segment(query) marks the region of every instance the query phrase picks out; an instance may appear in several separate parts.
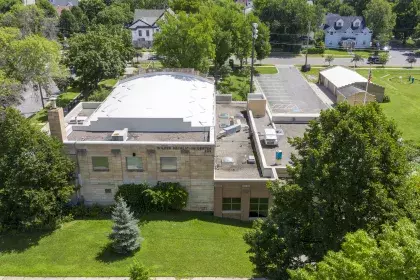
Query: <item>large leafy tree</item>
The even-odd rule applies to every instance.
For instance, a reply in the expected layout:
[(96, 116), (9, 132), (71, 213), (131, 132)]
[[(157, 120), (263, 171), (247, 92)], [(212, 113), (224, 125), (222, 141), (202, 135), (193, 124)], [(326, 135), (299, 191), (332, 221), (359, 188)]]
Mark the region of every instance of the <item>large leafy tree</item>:
[(69, 201), (69, 197), (73, 190), (72, 183), (74, 164), (64, 155), (61, 143), (42, 132), (28, 120), (23, 117), (16, 109), (8, 108), (0, 110), (0, 134), (3, 138), (0, 142), (0, 225), (5, 229), (29, 229), (48, 226), (55, 227), (63, 216), (62, 206)]
[(420, 22), (420, 0), (397, 0), (394, 6), (393, 5), (393, 10), (396, 14), (396, 19), (395, 32), (396, 36), (401, 37), (405, 43), (407, 38), (414, 34), (415, 28)]
[(82, 0), (79, 2), (79, 6), (84, 13), (91, 22), (94, 20), (98, 13), (102, 11), (106, 6), (104, 2), (101, 0)]
[(113, 4), (109, 6), (108, 6), (98, 13), (96, 17), (95, 21), (97, 24), (110, 25), (119, 25), (123, 26), (132, 22), (133, 20), (133, 13), (130, 9), (129, 5), (127, 4)]
[(308, 30), (308, 25), (311, 25), (312, 29), (318, 28), (320, 19), (315, 12), (315, 5), (308, 5), (307, 0), (254, 0), (254, 9), (257, 16), (270, 27), (271, 32), (283, 34), (306, 34)]
[(171, 0), (170, 2), (170, 6), (173, 11), (177, 13), (181, 11), (183, 11), (187, 13), (196, 13), (198, 12), (201, 5), (206, 2), (210, 2), (207, 0)]
[(366, 231), (360, 230), (354, 233), (350, 233), (346, 235), (342, 248), (339, 252), (329, 251), (322, 261), (315, 266), (309, 265), (304, 268), (289, 272), (292, 280), (325, 280), (330, 279), (351, 280), (355, 279), (364, 280), (392, 280), (397, 279), (414, 280), (419, 279), (420, 271), (420, 266), (418, 265), (420, 258), (420, 224), (415, 224), (406, 219), (401, 219), (395, 226), (387, 225), (383, 227), (382, 232), (376, 239), (370, 236)]
[(373, 32), (373, 36), (379, 41), (383, 44), (388, 42), (392, 36), (392, 32), (395, 26), (396, 20), (396, 16), (392, 9), (392, 5), (385, 0), (371, 0), (367, 5), (365, 10), (363, 14), (366, 20), (368, 26)]
[(121, 28), (99, 28), (89, 31), (85, 34), (78, 34), (73, 36), (69, 41), (69, 48), (66, 61), (67, 65), (75, 69), (78, 80), (82, 88), (88, 90), (96, 88), (99, 81), (108, 78), (116, 78), (123, 74), (127, 60), (133, 56), (134, 51), (131, 45), (127, 44), (129, 36), (128, 31)]
[(4, 108), (9, 107), (14, 105), (18, 105), (21, 101), (21, 97), (20, 93), (21, 87), (21, 83), (15, 79), (11, 77), (8, 77), (0, 68), (0, 108)]
[(403, 143), (399, 140), (401, 136), (394, 123), (388, 120), (377, 103), (370, 103), (364, 106), (351, 106), (346, 103), (341, 103), (334, 109), (322, 111), (318, 120), (311, 122), (303, 137), (299, 137), (289, 140), (298, 153), (292, 156), (292, 166), (288, 168), (291, 179), (284, 185), (278, 182), (269, 186), (275, 199), (267, 219), (254, 224), (254, 229), (244, 237), (250, 246), (251, 260), (255, 264), (257, 273), (278, 279), (287, 278), (286, 270), (301, 267), (309, 263), (320, 261), (328, 250), (338, 251), (346, 233), (362, 229), (373, 234), (379, 232), (382, 224), (407, 216), (413, 219), (418, 218), (418, 188), (406, 182), (409, 169), (406, 151)]
[(80, 28), (79, 24), (76, 18), (73, 13), (69, 10), (63, 10), (60, 15), (58, 27), (59, 27), (59, 32), (63, 35), (67, 37), (69, 37), (73, 34), (77, 32), (79, 32)]
[(31, 82), (38, 85), (41, 97), (43, 96), (42, 92), (42, 88), (49, 84), (53, 76), (59, 75), (62, 70), (59, 65), (60, 57), (60, 48), (58, 44), (38, 35), (30, 35), (26, 37), (22, 37), (18, 29), (10, 28), (0, 28), (0, 58), (2, 62), (1, 67), (5, 74), (3, 78), (8, 77), (18, 81), (22, 84)]
[(363, 11), (365, 10), (368, 4), (371, 0), (344, 0), (343, 2), (353, 7), (355, 10), (358, 16), (362, 16), (363, 15)]
[(164, 21), (160, 22), (161, 31), (155, 35), (154, 42), (154, 47), (157, 53), (163, 57), (162, 63), (165, 67), (180, 68), (194, 68), (202, 72), (207, 72), (209, 67), (210, 61), (215, 57), (215, 46), (212, 40), (214, 32), (211, 19), (205, 19), (193, 14), (188, 15), (184, 12), (180, 12), (177, 16), (167, 16)]
[(43, 28), (43, 24), (45, 19), (45, 15), (44, 11), (35, 5), (24, 6), (22, 5), (16, 5), (8, 12), (1, 17), (0, 25), (7, 27), (15, 27), (20, 29), (24, 37), (33, 34), (42, 34)]

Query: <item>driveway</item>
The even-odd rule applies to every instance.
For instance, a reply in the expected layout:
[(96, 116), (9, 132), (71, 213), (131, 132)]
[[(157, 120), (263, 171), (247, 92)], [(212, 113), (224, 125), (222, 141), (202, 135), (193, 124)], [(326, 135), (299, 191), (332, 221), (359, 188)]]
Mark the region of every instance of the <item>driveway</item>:
[(306, 81), (297, 68), (293, 66), (281, 66), (277, 66), (278, 74), (273, 74), (261, 75), (257, 77), (258, 82), (262, 90), (266, 97), (273, 114), (292, 113), (309, 113), (307, 114), (319, 113), (321, 110), (329, 108), (317, 95), (312, 88)]

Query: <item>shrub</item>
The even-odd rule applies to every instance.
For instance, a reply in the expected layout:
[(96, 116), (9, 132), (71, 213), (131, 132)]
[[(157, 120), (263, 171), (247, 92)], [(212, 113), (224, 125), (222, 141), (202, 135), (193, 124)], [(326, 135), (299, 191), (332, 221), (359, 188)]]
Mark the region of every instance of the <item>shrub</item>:
[(304, 51), (305, 54), (307, 50), (308, 54), (324, 54), (325, 50), (325, 48), (309, 48), (305, 50)]
[(390, 100), (390, 96), (386, 94), (384, 94), (383, 101), (383, 103), (388, 103), (392, 100)]
[(108, 89), (104, 88), (101, 88), (94, 90), (88, 98), (88, 101), (101, 102), (105, 100), (107, 98), (111, 91)]
[(86, 205), (82, 204), (77, 204), (79, 205), (75, 205), (67, 206), (66, 210), (66, 214), (75, 218), (97, 218), (102, 216), (106, 216), (111, 214), (114, 206), (103, 206), (98, 204), (94, 204), (91, 206)]
[(410, 38), (407, 39), (405, 43), (405, 46), (408, 47), (415, 47), (415, 45), (416, 45), (414, 40), (410, 37)]
[[(416, 50), (414, 53), (416, 57), (420, 57), (420, 50)], [(420, 40), (419, 39), (419, 41), (420, 41)]]
[(149, 273), (149, 272), (144, 265), (136, 261), (135, 261), (133, 265), (130, 268), (130, 280), (148, 280), (150, 276)]
[(114, 224), (112, 228), (112, 232), (109, 236), (112, 242), (112, 246), (115, 252), (122, 254), (126, 254), (134, 252), (140, 248), (140, 231), (138, 225), (138, 221), (134, 217), (129, 208), (125, 202), (121, 197), (118, 197), (116, 203), (115, 207), (112, 214), (112, 218), (114, 222)]
[(188, 192), (178, 183), (165, 182), (167, 183), (160, 183), (153, 188), (146, 184), (126, 184), (120, 186), (115, 196), (116, 198), (121, 197), (125, 200), (130, 208), (138, 214), (156, 211), (178, 211), (183, 209), (187, 205), (188, 197)]
[(178, 211), (183, 209), (187, 204), (188, 196), (188, 192), (178, 183), (164, 182), (166, 183), (159, 183), (156, 187), (147, 190), (147, 191), (152, 199), (152, 202), (155, 207), (154, 208), (158, 211), (164, 211), (166, 212), (170, 210)]
[(119, 186), (118, 190), (115, 195), (115, 198), (122, 197), (130, 208), (137, 213), (146, 213), (152, 211), (154, 207), (152, 203), (152, 198), (148, 193), (144, 192), (150, 188), (149, 184), (144, 183), (142, 184), (126, 184)]
[(57, 87), (60, 91), (60, 92), (64, 92), (72, 83), (75, 80), (71, 77), (53, 77), (53, 81), (54, 81)]

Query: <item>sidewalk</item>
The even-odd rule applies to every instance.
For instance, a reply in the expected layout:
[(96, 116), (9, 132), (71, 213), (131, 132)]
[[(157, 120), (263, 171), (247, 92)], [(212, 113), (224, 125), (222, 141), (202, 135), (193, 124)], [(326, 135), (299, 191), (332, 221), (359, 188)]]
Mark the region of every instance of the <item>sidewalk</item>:
[[(24, 277), (4, 276), (0, 276), (0, 280), (128, 280), (130, 277)], [(249, 279), (258, 280), (265, 280), (265, 278), (235, 278), (213, 277), (200, 277), (186, 278), (164, 277), (152, 277), (151, 280), (175, 280), (179, 279), (184, 280), (251, 280)]]

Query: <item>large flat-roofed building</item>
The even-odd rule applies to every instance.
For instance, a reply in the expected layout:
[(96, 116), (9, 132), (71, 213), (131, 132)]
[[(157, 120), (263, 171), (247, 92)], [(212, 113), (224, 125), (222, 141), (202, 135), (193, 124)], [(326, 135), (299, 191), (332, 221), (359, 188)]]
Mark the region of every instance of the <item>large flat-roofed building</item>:
[[(178, 182), (188, 190), (189, 194), (188, 204), (185, 210), (200, 211), (213, 211), (216, 216), (246, 220), (266, 216), (272, 199), (266, 183), (287, 176), (286, 166), (294, 149), (287, 143), (287, 138), (302, 134), (307, 125), (291, 124), (281, 126), (274, 124), (266, 110), (267, 99), (261, 94), (250, 94), (247, 102), (235, 102), (215, 93), (214, 81), (193, 73), (165, 72), (144, 74), (120, 81), (104, 102), (83, 102), (79, 104), (64, 117), (62, 108), (53, 108), (49, 112), (49, 132), (63, 142), (67, 152), (76, 163), (79, 188), (77, 196), (87, 204), (111, 204), (120, 185), (130, 183), (140, 183), (147, 182), (151, 185), (161, 182)], [(266, 131), (274, 131), (277, 135), (277, 145), (266, 144)], [(280, 152), (282, 157), (278, 158)]]

